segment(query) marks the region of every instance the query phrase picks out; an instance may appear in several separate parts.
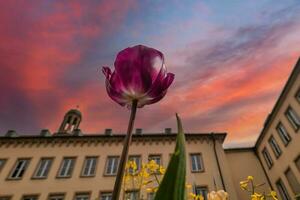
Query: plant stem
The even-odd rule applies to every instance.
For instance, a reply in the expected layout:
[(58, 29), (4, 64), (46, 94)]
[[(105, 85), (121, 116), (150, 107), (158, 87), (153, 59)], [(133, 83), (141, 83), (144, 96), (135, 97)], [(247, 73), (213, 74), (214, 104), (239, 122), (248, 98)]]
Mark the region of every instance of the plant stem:
[(119, 200), (120, 190), (121, 192), (122, 181), (125, 169), (125, 167), (127, 160), (129, 148), (129, 146), (131, 142), (132, 136), (132, 132), (135, 118), (137, 109), (137, 106), (138, 100), (133, 100), (132, 102), (130, 119), (129, 122), (126, 136), (125, 137), (125, 143), (124, 143), (121, 157), (118, 168), (118, 170), (114, 187), (112, 196), (112, 200)]

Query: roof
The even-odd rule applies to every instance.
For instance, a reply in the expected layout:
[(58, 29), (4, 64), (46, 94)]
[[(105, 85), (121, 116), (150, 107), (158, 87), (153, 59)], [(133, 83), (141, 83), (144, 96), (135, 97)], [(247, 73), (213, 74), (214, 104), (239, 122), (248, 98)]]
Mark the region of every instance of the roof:
[(287, 96), (291, 88), (299, 75), (300, 71), (300, 56), (293, 70), (290, 75), (288, 80), (283, 89), (276, 103), (271, 112), (268, 116), (264, 124), (264, 126), (256, 142), (255, 147), (256, 149), (262, 140), (268, 129), (271, 125), (278, 112)]
[[(50, 136), (30, 135), (19, 135), (16, 137), (8, 137), (4, 136), (0, 137), (0, 141), (14, 139), (12, 140), (25, 139), (46, 139), (48, 140), (60, 138), (64, 138), (65, 139), (70, 138), (95, 139), (99, 139), (103, 138), (107, 139), (111, 138), (112, 139), (124, 138), (126, 134), (114, 134), (110, 135), (100, 134), (84, 134), (80, 136), (72, 135), (60, 135), (54, 134)], [(187, 133), (184, 135), (188, 138), (199, 137), (212, 137), (212, 135), (218, 139), (222, 140), (222, 142), (224, 141), (227, 134), (228, 133)], [(144, 133), (142, 134), (133, 134), (133, 139), (136, 138), (156, 138), (161, 137), (168, 138), (166, 137), (174, 138), (178, 135), (174, 133), (167, 134), (165, 133)]]

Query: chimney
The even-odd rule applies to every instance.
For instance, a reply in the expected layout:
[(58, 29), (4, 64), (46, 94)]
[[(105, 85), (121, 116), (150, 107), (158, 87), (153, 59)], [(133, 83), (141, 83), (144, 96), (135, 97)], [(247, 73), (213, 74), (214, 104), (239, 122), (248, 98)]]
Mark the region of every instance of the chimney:
[(165, 128), (165, 134), (171, 134), (172, 133), (172, 129), (170, 128)]
[(112, 129), (105, 129), (105, 133), (104, 134), (108, 136), (111, 136), (112, 134)]
[(76, 136), (83, 136), (83, 134), (81, 130), (82, 129), (76, 129), (73, 131), (73, 135)]
[(6, 134), (4, 135), (7, 137), (17, 137), (18, 135), (16, 131), (14, 130), (8, 130)]
[(50, 131), (47, 129), (42, 129), (40, 133), (40, 136), (46, 137), (50, 137), (51, 135)]
[(135, 130), (136, 135), (142, 135), (142, 128), (136, 128), (136, 132)]

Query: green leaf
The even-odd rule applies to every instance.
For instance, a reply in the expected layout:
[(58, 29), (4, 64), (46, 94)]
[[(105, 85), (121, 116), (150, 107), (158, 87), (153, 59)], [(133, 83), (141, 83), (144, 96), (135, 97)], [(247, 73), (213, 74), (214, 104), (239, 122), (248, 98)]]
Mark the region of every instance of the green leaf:
[(155, 200), (184, 200), (185, 198), (185, 189), (186, 167), (186, 163), (185, 142), (185, 138), (182, 126), (181, 121), (178, 115), (176, 114), (178, 128), (178, 132), (176, 140), (176, 146), (173, 154), (167, 168), (166, 172), (157, 192), (155, 196)]

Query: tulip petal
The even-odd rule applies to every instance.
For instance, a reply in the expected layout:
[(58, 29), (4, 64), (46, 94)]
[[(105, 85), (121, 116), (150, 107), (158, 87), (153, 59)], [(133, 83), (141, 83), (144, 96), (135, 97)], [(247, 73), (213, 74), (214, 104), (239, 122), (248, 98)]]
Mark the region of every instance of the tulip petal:
[(161, 93), (168, 89), (172, 82), (173, 82), (175, 75), (171, 73), (168, 73), (166, 77), (163, 78), (159, 77), (157, 79), (150, 90), (147, 94), (148, 96), (153, 97), (159, 96)]
[(124, 87), (128, 91), (134, 91), (135, 93), (133, 95), (146, 93), (151, 87), (158, 75), (161, 71), (165, 71), (163, 54), (157, 50), (140, 45), (136, 46), (130, 47), (123, 50), (118, 54), (115, 63), (114, 62), (116, 72), (120, 78)]

